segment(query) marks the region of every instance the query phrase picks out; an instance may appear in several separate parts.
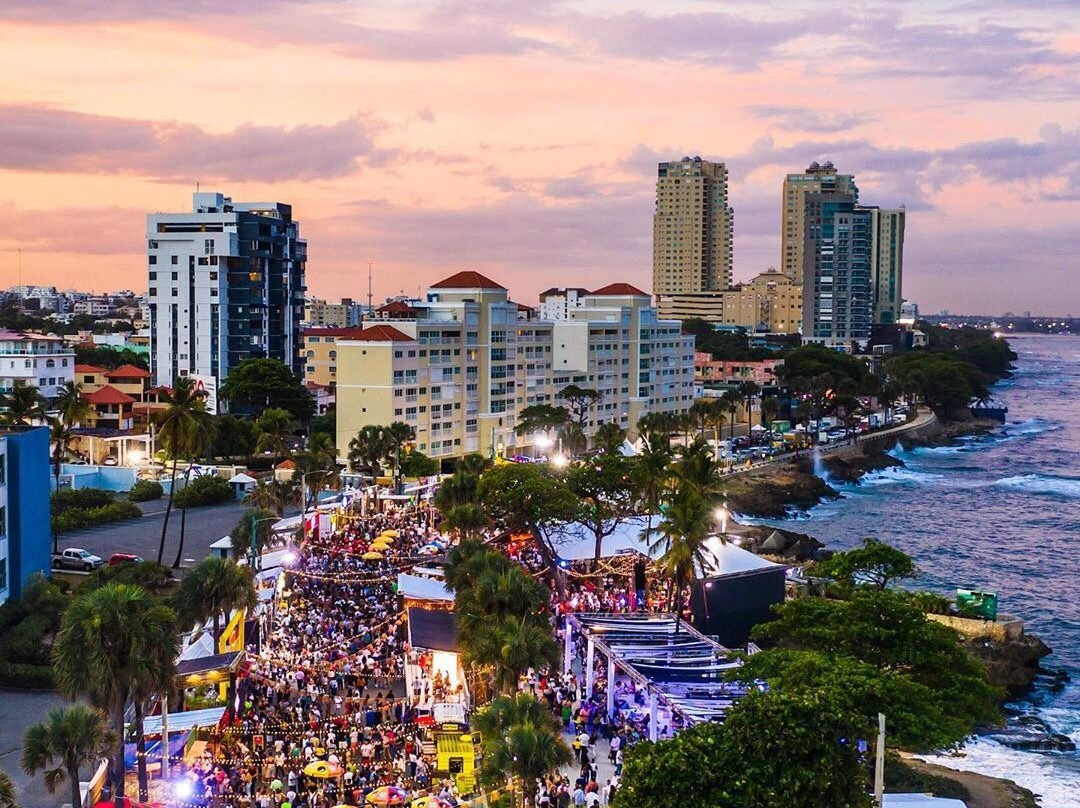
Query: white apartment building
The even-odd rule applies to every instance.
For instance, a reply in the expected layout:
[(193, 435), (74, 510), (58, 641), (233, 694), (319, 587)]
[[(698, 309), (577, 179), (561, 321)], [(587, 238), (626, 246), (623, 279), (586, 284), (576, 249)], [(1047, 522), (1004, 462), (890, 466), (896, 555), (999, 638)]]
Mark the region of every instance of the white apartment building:
[(236, 203), (220, 193), (194, 193), (191, 213), (152, 213), (147, 216), (148, 294), (152, 363), (155, 385), (171, 385), (176, 376), (211, 376), (221, 380), (244, 359), (260, 357), (278, 358), (300, 375), (299, 333), (304, 304), (306, 243), (299, 238), (299, 224), (292, 217), (291, 206), (279, 203)]
[(48, 399), (56, 397), (61, 386), (74, 380), (75, 354), (73, 349), (66, 346), (62, 338), (56, 336), (0, 330), (0, 393), (9, 393), (16, 385), (37, 387), (43, 397)]
[(591, 436), (599, 425), (612, 421), (629, 432), (646, 412), (687, 410), (694, 398), (694, 337), (682, 335), (680, 322), (659, 320), (648, 294), (627, 284), (612, 284), (584, 296), (582, 305), (571, 309), (564, 320), (522, 319), (504, 287), (477, 272), (462, 272), (433, 285), (411, 319), (368, 321), (358, 333), (336, 340), (337, 448), (340, 457), (348, 455), (348, 444), (363, 426), (403, 421), (416, 429), (416, 448), (435, 459), (453, 459), (474, 452), (498, 457), (530, 452), (537, 436), (515, 434), (518, 411), (533, 404), (558, 404), (557, 394), (571, 384), (601, 392), (587, 416), (584, 431)]
[(566, 288), (552, 288), (544, 291), (540, 295), (539, 319), (552, 321), (568, 319), (570, 310), (578, 308), (584, 305), (585, 297), (589, 294), (587, 289), (568, 287)]

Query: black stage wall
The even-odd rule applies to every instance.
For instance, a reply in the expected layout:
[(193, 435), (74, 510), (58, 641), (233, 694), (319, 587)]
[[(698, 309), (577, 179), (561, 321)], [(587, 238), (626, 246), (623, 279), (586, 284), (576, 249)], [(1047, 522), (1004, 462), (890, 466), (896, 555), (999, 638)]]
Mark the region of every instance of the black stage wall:
[(691, 594), (692, 624), (704, 634), (716, 636), (721, 644), (730, 648), (744, 645), (748, 640), (752, 627), (772, 618), (771, 606), (785, 599), (785, 568), (778, 567), (748, 574), (723, 576), (694, 582)]

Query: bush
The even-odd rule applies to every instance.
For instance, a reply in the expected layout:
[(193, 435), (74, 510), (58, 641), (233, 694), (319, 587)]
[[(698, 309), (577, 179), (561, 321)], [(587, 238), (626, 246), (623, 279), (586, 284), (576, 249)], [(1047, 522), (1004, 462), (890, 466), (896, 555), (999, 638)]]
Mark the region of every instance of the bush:
[(911, 605), (928, 614), (950, 614), (953, 602), (948, 598), (944, 597), (935, 593), (925, 591), (911, 592), (909, 598)]
[(142, 502), (160, 499), (164, 493), (163, 487), (159, 482), (141, 479), (136, 481), (129, 492), (128, 499), (133, 502)]
[(5, 638), (6, 649), (9, 660), (16, 663), (24, 663), (34, 665), (49, 665), (50, 649), (43, 644), (44, 636), (50, 632), (50, 621), (46, 615), (32, 614), (11, 629)]
[(111, 566), (105, 565), (92, 572), (80, 588), (80, 592), (99, 588), (108, 583), (124, 583), (137, 585), (152, 593), (160, 593), (175, 583), (171, 569), (167, 566), (148, 561), (137, 563), (124, 563)]
[(72, 509), (87, 509), (107, 505), (115, 500), (115, 495), (111, 492), (99, 489), (86, 488), (84, 489), (65, 489), (53, 493), (52, 498), (53, 502), (60, 511)]
[(216, 475), (208, 475), (198, 477), (176, 493), (173, 499), (174, 507), (194, 507), (218, 504), (235, 500), (235, 495), (233, 489), (225, 479)]
[(142, 513), (138, 506), (128, 501), (115, 501), (101, 506), (84, 509), (74, 508), (61, 511), (54, 518), (54, 523), (58, 532), (66, 532), (118, 521), (141, 517)]
[(0, 660), (0, 686), (29, 689), (42, 690), (52, 689), (54, 684), (52, 671), (51, 667), (11, 662), (4, 660)]

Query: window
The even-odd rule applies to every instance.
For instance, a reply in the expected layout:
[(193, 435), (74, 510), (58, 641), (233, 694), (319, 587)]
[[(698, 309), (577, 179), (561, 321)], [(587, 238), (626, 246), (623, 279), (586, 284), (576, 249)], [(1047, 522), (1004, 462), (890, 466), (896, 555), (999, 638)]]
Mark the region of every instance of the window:
[(0, 591), (6, 590), (8, 588), (7, 575), (7, 559), (5, 558), (0, 559)]
[(153, 255), (149, 256), (148, 261), (149, 265), (156, 265), (157, 261), (157, 256)]
[(157, 289), (153, 287), (152, 286), (149, 290), (149, 295), (152, 296), (156, 296), (157, 294)]
[(209, 255), (214, 252), (214, 239), (204, 239), (204, 255)]
[(176, 255), (172, 255), (171, 258), (171, 264), (174, 265), (178, 265), (178, 256)]
[(157, 279), (157, 275), (156, 271), (150, 271), (149, 274), (149, 279), (150, 281), (154, 281)]

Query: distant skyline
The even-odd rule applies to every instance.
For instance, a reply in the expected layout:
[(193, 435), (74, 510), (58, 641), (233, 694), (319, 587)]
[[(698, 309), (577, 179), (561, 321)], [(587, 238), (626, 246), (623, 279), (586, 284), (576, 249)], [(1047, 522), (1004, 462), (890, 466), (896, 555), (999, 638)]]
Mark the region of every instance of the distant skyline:
[(268, 0), (255, 6), (174, 0), (4, 0), (0, 13), (0, 171), (0, 286), (18, 283), (17, 250), (22, 249), (22, 282), (81, 288), (145, 288), (145, 213), (188, 210), (196, 183), (239, 200), (290, 202), (309, 243), (308, 287), (318, 297), (366, 299), (366, 262), (375, 261), (375, 297), (415, 292), (461, 268), (474, 268), (499, 281), (525, 303), (549, 286), (597, 287), (616, 280), (651, 289), (651, 239), (656, 163), (695, 154), (728, 164), (735, 233), (734, 274), (738, 282), (779, 263), (781, 188), (784, 176), (824, 159), (856, 177), (864, 204), (907, 207), (904, 293), (925, 311), (1080, 313), (1080, 21), (1074, 0), (1045, 0), (1036, 7), (1014, 0), (911, 0), (858, 6), (803, 0), (774, 4), (736, 0), (674, 0), (644, 4), (603, 0), (445, 0), (441, 2)]

